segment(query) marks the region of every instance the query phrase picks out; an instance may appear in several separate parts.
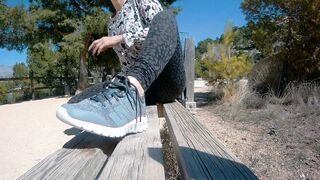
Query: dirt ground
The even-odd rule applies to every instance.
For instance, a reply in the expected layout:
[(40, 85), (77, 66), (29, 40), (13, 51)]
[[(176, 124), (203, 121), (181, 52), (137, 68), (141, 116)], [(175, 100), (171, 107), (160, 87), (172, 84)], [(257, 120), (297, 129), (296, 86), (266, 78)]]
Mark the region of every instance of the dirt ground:
[(212, 93), (212, 89), (208, 87), (204, 88), (195, 88), (195, 98), (198, 103), (198, 107), (196, 117), (207, 127), (246, 165), (254, 171), (257, 176), (261, 179), (320, 179), (320, 113), (307, 113), (301, 112), (289, 107), (272, 106), (259, 110), (247, 110), (239, 108), (235, 108), (231, 105), (219, 104), (215, 102), (208, 102), (209, 99), (214, 99)]
[[(198, 107), (196, 117), (202, 123), (215, 135), (246, 165), (253, 170), (260, 179), (320, 179), (320, 112), (296, 109), (292, 107), (276, 105), (257, 110), (253, 110), (237, 108), (231, 105), (222, 104), (216, 103), (211, 87), (195, 88), (195, 98)], [(67, 101), (67, 98), (51, 98), (37, 101), (31, 101), (9, 105), (4, 105), (0, 106), (0, 124), (1, 128), (0, 135), (1, 139), (0, 160), (1, 167), (0, 172), (0, 179), (15, 179), (32, 167), (45, 157), (61, 147), (76, 134), (80, 132), (57, 120), (55, 116), (55, 112), (58, 106)]]
[(1, 129), (0, 134), (1, 139), (0, 160), (1, 167), (0, 170), (0, 179), (7, 180), (15, 179), (31, 168), (47, 156), (59, 149), (79, 132), (78, 130), (74, 129), (58, 120), (55, 115), (56, 110), (59, 106), (67, 101), (67, 98), (50, 98), (48, 99), (38, 100), (0, 106), (0, 125)]

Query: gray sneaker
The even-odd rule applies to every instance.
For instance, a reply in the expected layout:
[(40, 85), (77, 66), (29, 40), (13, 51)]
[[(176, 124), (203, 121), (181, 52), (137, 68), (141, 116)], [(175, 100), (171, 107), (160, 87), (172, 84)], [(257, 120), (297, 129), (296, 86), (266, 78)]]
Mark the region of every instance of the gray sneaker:
[(77, 103), (64, 104), (58, 108), (56, 115), (60, 120), (68, 124), (83, 130), (108, 137), (122, 137), (128, 134), (141, 132), (147, 129), (147, 123), (145, 99), (144, 97), (141, 98), (135, 86), (130, 83), (127, 77), (118, 74), (111, 82), (104, 84), (104, 90), (89, 98), (87, 98)]

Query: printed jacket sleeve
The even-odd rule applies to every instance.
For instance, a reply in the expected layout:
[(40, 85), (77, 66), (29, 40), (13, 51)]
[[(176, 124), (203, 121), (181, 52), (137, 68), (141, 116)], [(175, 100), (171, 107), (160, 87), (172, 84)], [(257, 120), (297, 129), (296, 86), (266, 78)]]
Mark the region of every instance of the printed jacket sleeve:
[(161, 5), (158, 1), (159, 0), (134, 0), (137, 7), (139, 15), (140, 15), (143, 26), (140, 26), (138, 21), (139, 21), (138, 17), (134, 17), (136, 23), (132, 24), (128, 31), (124, 35), (123, 33), (123, 38), (125, 43), (129, 48), (138, 42), (143, 42), (145, 39), (148, 33), (150, 24), (151, 24), (152, 20), (155, 15), (163, 10), (162, 6)]

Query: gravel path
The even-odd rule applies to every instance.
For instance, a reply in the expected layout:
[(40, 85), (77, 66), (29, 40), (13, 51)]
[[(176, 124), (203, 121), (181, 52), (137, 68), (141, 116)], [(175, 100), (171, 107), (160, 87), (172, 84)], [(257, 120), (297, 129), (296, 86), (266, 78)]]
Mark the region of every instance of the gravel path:
[[(208, 102), (208, 94), (211, 90), (209, 86), (202, 88), (195, 88), (195, 96), (198, 106), (196, 117), (210, 130), (245, 164), (253, 169), (260, 179), (318, 179), (320, 163), (319, 138), (320, 127), (319, 122), (319, 116), (314, 116), (315, 120), (314, 125), (300, 117), (291, 122), (281, 119), (278, 121), (272, 120), (272, 114), (276, 114), (276, 109), (272, 111), (274, 113), (265, 113), (254, 121), (239, 121), (223, 119), (215, 114), (213, 107)], [(1, 128), (0, 135), (1, 139), (0, 160), (0, 179), (15, 179), (32, 167), (48, 155), (59, 149), (79, 131), (57, 120), (55, 116), (55, 112), (58, 106), (66, 102), (68, 98), (51, 98), (47, 99), (0, 106), (0, 124)], [(286, 133), (282, 130), (291, 129), (295, 133)], [(299, 123), (303, 127), (299, 132)], [(306, 136), (306, 131), (312, 133), (307, 133), (311, 136)], [(313, 149), (318, 148), (317, 154)], [(296, 129), (294, 123), (293, 122), (298, 123)]]
[(316, 112), (312, 113), (304, 112), (299, 112), (295, 107), (290, 110), (291, 107), (271, 105), (264, 109), (254, 110), (237, 109), (228, 105), (214, 105), (207, 102), (210, 92), (210, 88), (195, 88), (195, 100), (200, 102), (195, 117), (202, 123), (238, 157), (242, 162), (253, 170), (260, 179), (281, 179), (318, 180), (320, 176), (320, 148), (319, 144), (320, 122), (320, 114)]

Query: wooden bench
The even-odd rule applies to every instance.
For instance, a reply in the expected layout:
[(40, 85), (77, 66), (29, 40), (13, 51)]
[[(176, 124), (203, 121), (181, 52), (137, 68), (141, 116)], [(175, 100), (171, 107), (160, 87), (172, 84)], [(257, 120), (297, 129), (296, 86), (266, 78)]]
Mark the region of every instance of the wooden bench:
[(196, 120), (193, 115), (189, 112), (178, 102), (168, 104), (164, 104), (164, 110), (167, 124), (169, 128), (169, 133), (178, 161), (181, 172), (184, 179), (257, 179), (257, 178), (252, 171), (238, 160), (213, 134), (209, 132), (209, 130)]
[(50, 155), (20, 177), (18, 179), (78, 179), (117, 179), (121, 180), (126, 179), (144, 179), (148, 180), (165, 179), (165, 175), (163, 165), (162, 148), (159, 129), (159, 120), (156, 106), (147, 107), (147, 114), (149, 121), (149, 127), (146, 132), (127, 136), (120, 140), (112, 139), (84, 132), (78, 135), (63, 146), (63, 148)]
[[(157, 106), (151, 106), (147, 107), (147, 114), (149, 127), (148, 130), (142, 133), (129, 135), (120, 140), (112, 139), (84, 132), (78, 135), (64, 145), (63, 148), (55, 152), (44, 159), (20, 177), (18, 179), (82, 179), (86, 180), (95, 179), (104, 179), (121, 180), (130, 179), (139, 180), (143, 179), (148, 180), (161, 180), (165, 179), (163, 151), (160, 136), (160, 118), (165, 117), (174, 151), (177, 157), (179, 168), (183, 179), (258, 179), (251, 170), (240, 162), (237, 158), (228, 151), (225, 146), (200, 123), (194, 117), (190, 111), (194, 112), (195, 106), (193, 99), (193, 76), (187, 76), (187, 90), (183, 103), (175, 102)], [(186, 44), (185, 57), (186, 61), (194, 61), (194, 47), (192, 39), (187, 39)], [(187, 68), (193, 69), (194, 63), (186, 63)], [(194, 71), (192, 69), (186, 72), (189, 73)], [(189, 110), (181, 105), (184, 104)]]
[[(160, 136), (160, 123), (156, 106), (147, 107), (147, 114), (149, 121), (149, 127), (147, 131), (142, 133), (129, 135), (120, 140), (112, 139), (84, 132), (78, 135), (63, 146), (63, 148), (50, 155), (24, 174), (19, 179), (110, 179), (134, 179), (138, 180), (143, 179), (161, 180), (165, 179), (165, 173), (163, 163), (162, 146)], [(178, 161), (183, 179), (258, 179), (255, 175), (233, 155), (201, 124), (196, 120), (192, 114), (188, 111), (178, 102), (172, 102), (174, 103), (164, 104), (164, 110), (165, 118), (169, 128), (169, 133)]]

